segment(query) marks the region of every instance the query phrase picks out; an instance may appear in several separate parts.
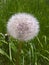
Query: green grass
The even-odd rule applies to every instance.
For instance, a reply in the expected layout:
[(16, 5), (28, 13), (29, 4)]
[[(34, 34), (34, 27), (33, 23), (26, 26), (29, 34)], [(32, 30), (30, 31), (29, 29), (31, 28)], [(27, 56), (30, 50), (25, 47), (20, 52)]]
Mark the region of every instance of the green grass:
[(10, 37), (10, 42), (9, 43), (5, 40), (5, 36), (3, 34), (7, 33), (6, 26), (8, 20), (13, 14), (21, 12), (25, 12), (33, 15), (38, 19), (40, 26), (40, 31), (38, 37), (37, 37), (33, 40), (26, 42), (28, 43), (24, 42), (26, 44), (23, 44), (22, 52), (20, 58), (20, 62), (19, 60), (20, 65), (49, 65), (49, 0), (0, 0), (0, 33), (4, 33), (2, 34), (0, 34), (0, 65), (2, 64), (3, 65), (14, 65), (15, 64), (16, 65), (17, 53), (18, 48), (17, 50), (18, 42), (18, 41), (11, 38)]

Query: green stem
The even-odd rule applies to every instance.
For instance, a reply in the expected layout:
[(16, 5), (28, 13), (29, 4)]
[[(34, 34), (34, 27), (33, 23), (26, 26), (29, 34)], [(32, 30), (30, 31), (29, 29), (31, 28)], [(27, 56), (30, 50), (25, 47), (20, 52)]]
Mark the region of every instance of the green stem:
[(16, 59), (16, 65), (20, 65), (19, 62), (20, 64), (19, 60), (20, 62), (20, 57), (22, 46), (22, 41), (19, 41), (18, 45), (18, 49)]

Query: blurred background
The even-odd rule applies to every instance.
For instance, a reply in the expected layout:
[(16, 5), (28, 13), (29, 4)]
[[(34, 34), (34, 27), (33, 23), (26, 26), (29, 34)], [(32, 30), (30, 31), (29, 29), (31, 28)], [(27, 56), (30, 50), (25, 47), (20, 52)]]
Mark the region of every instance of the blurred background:
[[(38, 37), (37, 37), (33, 40), (26, 42), (28, 43), (24, 42), (25, 44), (23, 46), (22, 51), (25, 52), (21, 54), (20, 59), (20, 63), (19, 61), (20, 64), (18, 65), (49, 65), (49, 0), (0, 0), (0, 34), (1, 32), (0, 37), (0, 65), (2, 64), (3, 65), (16, 65), (16, 52), (15, 52), (17, 49), (18, 41), (12, 38), (10, 38), (10, 44), (11, 42), (10, 46), (7, 41), (6, 41), (4, 37), (6, 36), (4, 34), (8, 33), (7, 32), (7, 28), (6, 30), (7, 23), (9, 19), (12, 15), (16, 13), (23, 12), (28, 13), (33, 15), (38, 19), (40, 26), (40, 31)], [(29, 53), (30, 51), (30, 55)], [(13, 43), (15, 44), (12, 44)]]

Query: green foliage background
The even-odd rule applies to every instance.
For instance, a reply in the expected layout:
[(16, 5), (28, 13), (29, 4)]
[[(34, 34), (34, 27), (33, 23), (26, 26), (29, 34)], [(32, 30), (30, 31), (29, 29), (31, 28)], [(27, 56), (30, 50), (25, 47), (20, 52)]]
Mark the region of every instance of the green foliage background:
[[(31, 60), (32, 64), (33, 65), (49, 65), (49, 0), (0, 0), (0, 33), (3, 33), (3, 34), (7, 33), (7, 31), (6, 26), (7, 22), (12, 15), (16, 13), (23, 12), (25, 12), (33, 15), (38, 19), (40, 26), (40, 31), (38, 37), (33, 40), (29, 41), (28, 40), (28, 45), (24, 42), (26, 44), (22, 45), (24, 46), (23, 50), (24, 50), (25, 63), (24, 65), (29, 65), (30, 59), (29, 57), (25, 55), (26, 54), (28, 54), (27, 51), (29, 52), (29, 49), (32, 48), (34, 50), (32, 51), (36, 51), (31, 54), (34, 55), (32, 61)], [(14, 45), (12, 44), (10, 45), (12, 49), (12, 51), (10, 51), (9, 53), (9, 48), (8, 44), (4, 44), (8, 42), (5, 41), (5, 38), (2, 37), (2, 34), (0, 36), (0, 50), (1, 48), (0, 53), (1, 53), (0, 56), (0, 65), (2, 64), (3, 65), (10, 65), (8, 64), (12, 65), (14, 61), (15, 64), (17, 62), (12, 59), (12, 63), (10, 60), (10, 57), (8, 60), (9, 54), (11, 52), (12, 52), (12, 58), (16, 58), (16, 52), (15, 54), (17, 43), (18, 45), (18, 41), (14, 40), (15, 39), (10, 39), (10, 43), (14, 43)], [(22, 59), (20, 62), (20, 65), (22, 65), (24, 64), (21, 64), (22, 61), (23, 63)], [(7, 54), (7, 55), (3, 52), (5, 51)], [(37, 53), (36, 55), (36, 52), (39, 52), (39, 54)], [(31, 42), (31, 47), (30, 46), (29, 48), (30, 44)], [(21, 54), (22, 57), (21, 58), (24, 56), (22, 55)], [(14, 51), (14, 55), (13, 53)]]

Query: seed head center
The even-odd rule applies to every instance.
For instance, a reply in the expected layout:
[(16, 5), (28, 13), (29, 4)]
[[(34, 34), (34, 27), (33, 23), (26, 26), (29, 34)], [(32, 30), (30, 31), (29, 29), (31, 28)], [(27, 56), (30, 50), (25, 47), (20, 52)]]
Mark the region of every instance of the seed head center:
[(19, 22), (18, 27), (19, 34), (23, 34), (29, 30), (29, 28), (27, 24), (28, 23), (20, 23)]

